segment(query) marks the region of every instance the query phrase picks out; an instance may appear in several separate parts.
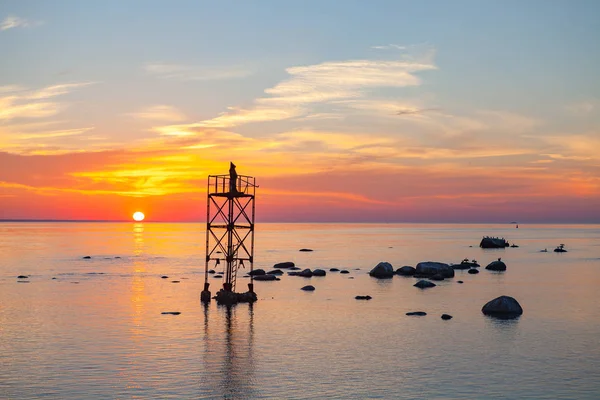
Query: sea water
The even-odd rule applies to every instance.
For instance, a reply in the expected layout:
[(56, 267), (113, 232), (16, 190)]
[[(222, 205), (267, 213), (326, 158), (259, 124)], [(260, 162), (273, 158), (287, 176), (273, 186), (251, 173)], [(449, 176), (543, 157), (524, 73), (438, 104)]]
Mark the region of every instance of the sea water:
[[(271, 269), (276, 262), (292, 261), (302, 268), (323, 268), (328, 276), (308, 278), (283, 275), (280, 281), (254, 283), (259, 300), (254, 305), (219, 306), (213, 301), (205, 308), (198, 299), (204, 283), (205, 223), (100, 223), (2, 222), (0, 226), (0, 399), (242, 398), (439, 399), (600, 399), (600, 225), (510, 225), (360, 224), (256, 224), (254, 268)], [(414, 287), (415, 278), (398, 276), (381, 281), (367, 274), (380, 261), (388, 261), (396, 268), (426, 260), (459, 263), (463, 258), (476, 259), (482, 266), (478, 275), (456, 270), (456, 276), (425, 290)], [(480, 313), (484, 303), (500, 295), (510, 295), (520, 302), (525, 313), (515, 320), (495, 320)], [(520, 247), (492, 250), (477, 247), (483, 235), (501, 236)], [(505, 272), (490, 272), (483, 267), (499, 257), (508, 265)], [(214, 295), (223, 281), (211, 275), (209, 281)], [(239, 277), (237, 291), (245, 290), (248, 279)], [(406, 316), (409, 311), (426, 311), (426, 317)], [(314, 293), (299, 290), (308, 283), (316, 287)], [(568, 253), (551, 251), (563, 242)], [(373, 296), (369, 301), (355, 299), (356, 294)], [(328, 272), (332, 268), (347, 269), (351, 273)], [(448, 322), (439, 318), (444, 312), (453, 316)], [(299, 248), (311, 248), (313, 252), (299, 252)]]

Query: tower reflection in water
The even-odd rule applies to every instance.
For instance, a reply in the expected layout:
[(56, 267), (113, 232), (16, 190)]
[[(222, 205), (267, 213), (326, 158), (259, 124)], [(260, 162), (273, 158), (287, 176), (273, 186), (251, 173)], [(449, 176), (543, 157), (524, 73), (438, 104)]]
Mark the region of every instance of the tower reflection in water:
[[(254, 382), (253, 331), (254, 306), (252, 303), (229, 306), (221, 305), (216, 305), (212, 307), (210, 303), (201, 303), (204, 310), (204, 331), (205, 335), (204, 346), (204, 360), (207, 370), (218, 371), (219, 376), (210, 382), (201, 382), (202, 391), (209, 391), (207, 394), (223, 398), (252, 398), (256, 396), (256, 387)], [(211, 313), (215, 313), (211, 324), (209, 318)]]

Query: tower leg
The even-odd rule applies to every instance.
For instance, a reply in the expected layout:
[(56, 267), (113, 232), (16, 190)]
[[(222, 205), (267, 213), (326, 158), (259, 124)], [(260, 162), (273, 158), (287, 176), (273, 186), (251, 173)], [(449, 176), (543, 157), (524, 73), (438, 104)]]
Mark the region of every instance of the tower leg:
[(204, 285), (204, 289), (201, 293), (201, 302), (207, 303), (210, 302), (211, 298), (211, 293), (209, 290), (209, 285), (211, 285), (207, 282), (206, 281)]

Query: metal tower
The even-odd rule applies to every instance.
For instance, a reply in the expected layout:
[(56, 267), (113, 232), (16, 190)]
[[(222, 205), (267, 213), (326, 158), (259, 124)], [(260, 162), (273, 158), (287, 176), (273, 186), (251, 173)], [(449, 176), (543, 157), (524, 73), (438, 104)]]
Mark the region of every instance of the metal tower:
[(207, 204), (206, 259), (205, 268), (205, 283), (201, 298), (204, 303), (210, 301), (210, 295), (208, 279), (208, 273), (211, 261), (216, 265), (225, 265), (222, 290), (217, 294), (217, 301), (220, 302), (219, 294), (224, 302), (254, 301), (253, 279), (251, 274), (246, 295), (234, 293), (236, 286), (237, 273), (240, 268), (245, 268), (249, 265), (249, 271), (253, 271), (255, 200), (255, 178), (250, 176), (237, 175), (234, 164), (230, 163), (229, 175), (208, 175)]

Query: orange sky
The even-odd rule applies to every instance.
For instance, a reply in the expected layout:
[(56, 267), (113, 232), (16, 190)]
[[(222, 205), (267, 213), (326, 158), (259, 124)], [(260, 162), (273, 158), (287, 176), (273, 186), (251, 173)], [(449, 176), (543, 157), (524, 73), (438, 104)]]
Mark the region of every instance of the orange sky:
[[(0, 45), (4, 56), (0, 68), (0, 219), (51, 219), (130, 220), (133, 211), (144, 211), (148, 221), (202, 221), (205, 217), (207, 175), (227, 173), (230, 160), (238, 166), (238, 173), (258, 178), (257, 219), (261, 221), (518, 222), (600, 222), (600, 80), (596, 78), (600, 55), (590, 51), (589, 38), (598, 37), (595, 13), (575, 5), (505, 7), (493, 4), (461, 11), (440, 2), (447, 18), (430, 19), (419, 4), (351, 5), (343, 18), (336, 10), (324, 20), (317, 9), (307, 9), (311, 19), (289, 12), (285, 4), (249, 7), (255, 19), (230, 14), (218, 4), (189, 4), (177, 10), (159, 2), (140, 10), (118, 5), (124, 13), (135, 13), (135, 25), (96, 5), (58, 8), (42, 2), (33, 7), (21, 7), (17, 1), (11, 11), (0, 7)], [(209, 27), (224, 12), (232, 28), (215, 34)], [(576, 24), (580, 30), (561, 30), (562, 23)], [(395, 9), (370, 15), (376, 7)], [(172, 13), (172, 19), (162, 19), (164, 12)]]

